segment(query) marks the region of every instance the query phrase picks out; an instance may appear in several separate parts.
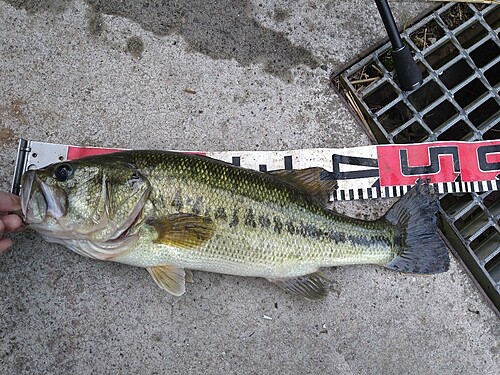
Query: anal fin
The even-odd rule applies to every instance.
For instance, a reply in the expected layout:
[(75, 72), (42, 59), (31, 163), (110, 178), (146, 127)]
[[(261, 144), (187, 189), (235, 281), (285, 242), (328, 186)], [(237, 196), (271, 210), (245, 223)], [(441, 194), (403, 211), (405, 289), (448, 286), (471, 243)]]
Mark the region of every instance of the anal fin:
[(328, 294), (330, 281), (324, 276), (322, 272), (318, 271), (311, 274), (306, 275), (293, 278), (267, 279), (285, 290), (310, 300), (319, 300), (325, 298)]

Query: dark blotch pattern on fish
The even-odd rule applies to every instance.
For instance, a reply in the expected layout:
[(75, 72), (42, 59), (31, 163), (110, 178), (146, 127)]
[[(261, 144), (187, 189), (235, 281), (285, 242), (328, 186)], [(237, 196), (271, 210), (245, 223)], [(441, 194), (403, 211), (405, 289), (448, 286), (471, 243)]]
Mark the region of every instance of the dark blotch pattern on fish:
[(292, 234), (296, 234), (296, 228), (294, 224), (290, 221), (287, 221), (285, 225), (285, 227), (288, 233), (294, 235)]
[(259, 223), (262, 228), (269, 228), (271, 225), (271, 221), (267, 216), (261, 215), (260, 215), (258, 219)]
[(336, 243), (336, 244), (341, 243), (346, 241), (346, 237), (344, 233), (333, 231), (329, 233), (328, 234), (329, 239)]
[(218, 207), (215, 211), (214, 215), (215, 219), (217, 219), (225, 221), (228, 219), (226, 212), (224, 207)]
[(256, 228), (257, 225), (255, 220), (255, 216), (253, 210), (254, 209), (248, 209), (248, 210), (245, 217), (245, 225), (250, 226), (254, 228)]
[(171, 203), (171, 205), (179, 211), (181, 211), (183, 207), (183, 200), (181, 196), (181, 192), (179, 191), (177, 191)]
[(201, 212), (202, 199), (203, 198), (200, 197), (196, 198), (191, 209), (193, 214), (199, 215)]
[(229, 225), (231, 228), (237, 227), (239, 223), (238, 211), (237, 209), (233, 211), (231, 222), (230, 221)]
[(318, 239), (322, 238), (324, 233), (319, 228), (312, 224), (306, 223), (301, 222), (300, 229), (300, 234), (306, 237), (311, 237), (317, 239)]
[(283, 228), (283, 224), (280, 218), (276, 217), (274, 217), (274, 231), (279, 234), (281, 234)]

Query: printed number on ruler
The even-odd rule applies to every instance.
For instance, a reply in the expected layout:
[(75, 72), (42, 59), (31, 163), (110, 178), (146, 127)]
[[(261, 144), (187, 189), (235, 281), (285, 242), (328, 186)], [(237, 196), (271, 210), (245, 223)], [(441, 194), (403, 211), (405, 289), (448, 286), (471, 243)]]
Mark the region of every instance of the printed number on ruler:
[[(377, 146), (377, 158), (361, 158), (337, 154), (333, 154), (333, 173), (335, 178), (339, 180), (353, 180), (352, 187), (341, 189), (333, 194), (333, 199), (338, 200), (364, 198), (401, 196), (420, 179), (425, 179), (437, 186), (438, 192), (442, 193), (455, 192), (477, 192), (493, 190), (500, 190), (500, 141), (488, 141), (484, 142), (442, 142), (406, 145), (387, 145)], [(343, 164), (350, 166), (362, 166), (370, 168), (355, 171), (341, 172), (340, 169)], [(367, 179), (378, 177), (369, 187), (362, 186)]]

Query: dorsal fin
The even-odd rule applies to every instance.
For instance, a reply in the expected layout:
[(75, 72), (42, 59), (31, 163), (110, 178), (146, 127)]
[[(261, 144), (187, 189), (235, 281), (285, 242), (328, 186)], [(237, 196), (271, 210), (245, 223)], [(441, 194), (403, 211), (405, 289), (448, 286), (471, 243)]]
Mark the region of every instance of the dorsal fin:
[(312, 168), (292, 170), (279, 170), (269, 171), (268, 173), (279, 178), (284, 181), (297, 187), (309, 193), (310, 194), (323, 204), (328, 203), (330, 195), (337, 187), (337, 182), (331, 178), (331, 174), (325, 169), (318, 167), (312, 167)]

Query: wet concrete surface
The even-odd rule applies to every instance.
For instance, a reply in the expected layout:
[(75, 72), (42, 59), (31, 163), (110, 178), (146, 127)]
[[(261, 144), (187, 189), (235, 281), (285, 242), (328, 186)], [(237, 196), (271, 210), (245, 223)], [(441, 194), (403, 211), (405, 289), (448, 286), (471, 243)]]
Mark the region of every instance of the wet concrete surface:
[[(0, 121), (1, 189), (9, 189), (18, 137), (51, 142), (142, 149), (254, 150), (311, 147), (349, 147), (370, 143), (329, 85), (329, 75), (385, 36), (373, 1), (221, 1), (214, 3), (198, 1), (52, 1), (0, 1)], [(279, 373), (398, 374), (498, 374), (500, 353), (498, 320), (454, 259), (448, 273), (426, 277), (399, 274), (373, 266), (349, 266), (325, 271), (332, 281), (332, 294), (323, 302), (309, 302), (281, 291), (263, 280), (197, 272), (183, 297), (173, 297), (160, 290), (143, 269), (90, 260), (43, 241), (37, 234), (28, 231), (15, 235), (15, 248), (0, 257), (0, 374), (135, 373), (147, 374), (226, 373), (263, 374)], [(340, 210), (356, 216), (380, 216), (389, 203), (369, 202), (338, 204)], [(403, 25), (427, 7), (427, 3), (397, 2), (391, 4), (398, 22)]]

